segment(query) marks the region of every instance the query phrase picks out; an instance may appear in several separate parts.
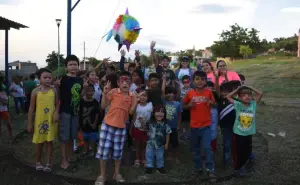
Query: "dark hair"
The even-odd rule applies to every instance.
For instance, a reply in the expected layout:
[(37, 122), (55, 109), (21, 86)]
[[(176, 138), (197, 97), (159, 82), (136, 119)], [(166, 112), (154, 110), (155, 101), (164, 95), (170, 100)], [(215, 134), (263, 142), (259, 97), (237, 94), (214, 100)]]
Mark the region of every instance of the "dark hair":
[(65, 59), (65, 66), (67, 66), (70, 61), (76, 61), (79, 66), (79, 60), (77, 56), (73, 55), (70, 55), (66, 57), (68, 58)]
[(0, 76), (0, 91), (1, 93), (4, 89), (3, 86), (4, 77), (2, 76)]
[(149, 76), (149, 81), (154, 78), (158, 79), (159, 81), (160, 77), (157, 73), (151, 73)]
[(206, 60), (202, 62), (202, 64), (205, 63), (207, 63), (210, 67), (213, 72), (214, 69), (211, 62), (208, 60)]
[(40, 79), (42, 74), (42, 73), (46, 72), (52, 74), (52, 71), (49, 69), (45, 68), (41, 68), (37, 73), (38, 79)]
[(86, 77), (89, 77), (90, 74), (94, 72), (96, 73), (96, 70), (93, 68), (91, 69), (90, 70), (86, 72)]
[(136, 64), (135, 63), (131, 63), (128, 65), (128, 69), (131, 68), (135, 68), (136, 66)]
[(245, 87), (242, 87), (239, 89), (237, 94), (240, 96), (242, 94), (252, 94), (252, 90), (250, 88), (243, 86)]
[(220, 85), (220, 91), (223, 92), (232, 92), (233, 90), (233, 89), (230, 83), (226, 82)]
[(140, 93), (146, 91), (147, 92), (146, 86), (144, 85), (143, 85), (135, 90), (137, 91), (135, 92)]
[(94, 92), (95, 90), (95, 89), (93, 84), (89, 84), (88, 87), (88, 88), (92, 88)]
[(244, 75), (242, 74), (238, 74), (239, 77), (241, 81), (245, 81), (246, 80)]
[(181, 80), (183, 83), (183, 80), (190, 80), (190, 76), (188, 75), (184, 75)]
[(208, 86), (206, 87), (210, 87), (213, 88), (214, 87), (214, 83), (211, 81), (207, 81), (206, 85)]
[(82, 71), (78, 71), (76, 75), (78, 76), (76, 77), (79, 77), (83, 75), (86, 75), (87, 71), (85, 70), (80, 70)]
[[(187, 56), (182, 56), (180, 60), (181, 62), (180, 62), (178, 70), (180, 70), (182, 67), (181, 61), (182, 63), (182, 61), (187, 60), (189, 62), (190, 62), (189, 59), (189, 57)], [(190, 68), (190, 65), (188, 65), (188, 68)]]
[(109, 65), (108, 67), (111, 71), (115, 71), (116, 70), (114, 66), (113, 65)]
[(117, 84), (118, 78), (118, 77), (116, 73), (111, 73), (107, 75), (106, 78), (106, 82), (109, 81), (111, 82), (111, 88), (113, 89), (114, 88), (118, 88), (118, 82)]
[(164, 117), (162, 121), (165, 122), (165, 125), (167, 121), (166, 116), (166, 110), (163, 104), (158, 104), (154, 106), (151, 118), (152, 121), (156, 122), (155, 116), (155, 112), (160, 112), (161, 110), (162, 109), (163, 109), (164, 115)]
[(127, 71), (122, 71), (119, 73), (118, 80), (119, 80), (121, 76), (125, 76), (130, 78), (131, 80), (131, 74)]
[(196, 76), (203, 78), (207, 81), (207, 74), (205, 72), (201, 71), (196, 71), (193, 75), (193, 80), (194, 80)]
[(227, 65), (225, 61), (223, 60), (218, 60), (216, 63), (216, 67), (218, 67), (220, 62), (223, 62)]
[(170, 57), (166, 56), (168, 55), (163, 55), (165, 56), (162, 56), (161, 60), (168, 59), (166, 60), (170, 61)]
[(171, 86), (167, 86), (165, 89), (165, 94), (171, 94), (169, 93), (176, 94), (176, 89), (175, 88)]
[(139, 69), (135, 69), (133, 72), (133, 73), (137, 73), (137, 74), (141, 80), (141, 84), (144, 84), (144, 76), (143, 72)]
[(32, 74), (28, 77), (32, 80), (36, 79), (35, 78), (35, 74), (34, 73)]

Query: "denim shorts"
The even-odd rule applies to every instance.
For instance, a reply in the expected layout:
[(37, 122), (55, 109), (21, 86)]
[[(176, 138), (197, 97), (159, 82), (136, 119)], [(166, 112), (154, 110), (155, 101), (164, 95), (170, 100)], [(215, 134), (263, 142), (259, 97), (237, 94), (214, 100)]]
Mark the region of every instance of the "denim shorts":
[(78, 130), (78, 120), (79, 122), (78, 116), (73, 116), (69, 114), (62, 112), (60, 115), (59, 132), (59, 136), (60, 142), (64, 143), (65, 142), (76, 139), (77, 138)]
[(97, 132), (93, 132), (85, 133), (87, 132), (82, 132), (82, 136), (84, 141), (87, 142), (89, 141), (95, 143), (98, 141), (99, 141), (99, 133)]

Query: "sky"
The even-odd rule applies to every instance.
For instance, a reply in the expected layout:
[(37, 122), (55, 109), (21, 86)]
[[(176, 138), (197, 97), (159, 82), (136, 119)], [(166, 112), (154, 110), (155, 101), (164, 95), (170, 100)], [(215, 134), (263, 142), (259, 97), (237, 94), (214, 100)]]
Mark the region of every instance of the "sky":
[[(260, 31), (259, 35), (261, 39), (265, 38), (268, 40), (278, 37), (286, 37), (297, 33), (300, 27), (300, 6), (297, 0), (287, 0), (283, 1), (275, 0), (198, 0), (82, 0), (72, 13), (72, 53), (82, 59), (84, 51), (83, 43), (85, 42), (86, 48), (86, 57), (95, 57), (101, 59), (108, 57), (116, 61), (120, 59), (120, 54), (117, 49), (118, 45), (112, 38), (108, 43), (105, 38), (101, 41), (102, 37), (110, 30), (119, 14), (123, 14), (128, 6), (129, 14), (137, 18), (142, 28), (138, 39), (136, 43), (132, 45), (130, 51), (127, 55), (133, 58), (134, 54), (134, 50), (138, 49), (144, 54), (148, 54), (151, 40), (157, 41), (157, 49), (162, 49), (166, 51), (175, 51), (194, 48), (201, 49), (210, 46), (220, 37), (218, 35), (224, 30), (228, 30), (230, 25), (237, 23), (241, 26), (249, 28), (255, 28)], [(53, 51), (57, 51), (58, 46), (57, 35), (57, 27), (55, 19), (59, 18), (63, 20), (60, 27), (60, 38), (61, 54), (66, 54), (67, 14), (67, 0), (0, 0), (0, 16), (24, 24), (30, 28), (9, 31), (9, 63), (17, 60), (37, 63), (38, 67), (46, 67), (46, 56)], [(0, 69), (4, 69), (4, 31), (0, 31)], [(73, 0), (74, 5), (77, 0)], [(96, 51), (100, 43), (100, 48)]]

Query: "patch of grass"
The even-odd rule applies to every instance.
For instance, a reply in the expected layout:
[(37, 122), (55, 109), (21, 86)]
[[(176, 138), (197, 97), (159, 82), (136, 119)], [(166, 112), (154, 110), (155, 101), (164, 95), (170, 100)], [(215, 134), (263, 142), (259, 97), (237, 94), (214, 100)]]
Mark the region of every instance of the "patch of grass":
[(233, 62), (229, 65), (229, 68), (233, 69), (239, 73), (245, 75), (246, 79), (246, 84), (250, 84), (260, 89), (264, 92), (266, 96), (272, 97), (287, 98), (299, 98), (300, 86), (300, 59), (296, 58), (287, 58), (282, 57), (269, 59), (262, 58), (247, 60), (241, 60)]

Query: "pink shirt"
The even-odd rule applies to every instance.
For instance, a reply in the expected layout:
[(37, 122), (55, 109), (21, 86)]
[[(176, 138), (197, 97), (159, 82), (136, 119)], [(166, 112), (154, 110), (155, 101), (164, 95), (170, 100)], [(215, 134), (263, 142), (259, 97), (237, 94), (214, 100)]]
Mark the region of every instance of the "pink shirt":
[[(228, 81), (241, 81), (240, 78), (236, 72), (232, 71), (227, 71), (227, 75)], [(207, 79), (208, 81), (212, 81), (215, 85), (216, 79), (213, 72), (207, 74)], [(225, 77), (223, 76), (219, 76), (219, 85), (220, 85), (225, 82)]]

